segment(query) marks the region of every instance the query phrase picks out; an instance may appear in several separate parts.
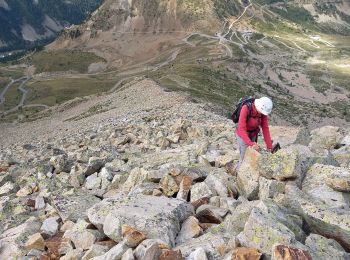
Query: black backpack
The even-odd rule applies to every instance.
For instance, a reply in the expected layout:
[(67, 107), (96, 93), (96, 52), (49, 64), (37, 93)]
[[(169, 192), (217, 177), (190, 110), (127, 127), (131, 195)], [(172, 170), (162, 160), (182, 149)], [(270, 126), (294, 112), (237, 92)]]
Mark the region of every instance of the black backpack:
[(240, 99), (236, 105), (235, 109), (232, 115), (231, 114), (231, 119), (232, 119), (234, 123), (238, 123), (241, 110), (244, 105), (248, 105), (247, 106), (249, 110), (249, 116), (251, 116), (252, 110), (252, 105), (255, 99), (255, 98), (252, 97), (251, 96), (247, 97), (244, 97)]

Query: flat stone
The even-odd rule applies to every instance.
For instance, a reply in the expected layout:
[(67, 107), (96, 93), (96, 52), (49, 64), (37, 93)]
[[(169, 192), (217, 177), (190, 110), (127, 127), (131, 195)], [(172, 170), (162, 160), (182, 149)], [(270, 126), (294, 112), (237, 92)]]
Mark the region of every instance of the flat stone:
[(174, 245), (176, 236), (180, 229), (180, 224), (192, 214), (192, 206), (188, 203), (181, 200), (164, 197), (159, 197), (142, 195), (132, 196), (126, 196), (122, 195), (105, 199), (88, 210), (88, 215), (90, 222), (103, 231), (107, 236), (116, 241), (121, 241), (122, 225), (126, 224), (135, 228), (140, 231), (145, 233), (148, 238), (157, 238), (161, 239), (170, 245)]
[(214, 223), (219, 224), (223, 221), (224, 215), (225, 217), (228, 212), (228, 211), (229, 210), (220, 208), (210, 205), (201, 205), (196, 211), (196, 216), (198, 220), (202, 223)]
[(83, 192), (78, 192), (71, 195), (64, 195), (58, 196), (53, 199), (53, 205), (57, 211), (63, 221), (69, 220), (76, 221), (80, 218), (86, 217), (86, 211), (93, 205), (101, 201), (101, 200), (94, 196), (90, 194)]

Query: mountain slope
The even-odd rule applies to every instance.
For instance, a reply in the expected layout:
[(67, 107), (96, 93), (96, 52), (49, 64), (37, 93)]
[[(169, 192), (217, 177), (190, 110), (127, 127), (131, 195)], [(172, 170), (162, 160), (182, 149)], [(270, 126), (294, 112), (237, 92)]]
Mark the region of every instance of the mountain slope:
[(86, 1), (78, 0), (69, 1), (55, 0), (35, 0), (31, 1), (11, 0), (0, 0), (0, 52), (16, 49), (21, 49), (29, 47), (52, 40), (56, 35), (60, 31), (66, 26), (72, 24), (79, 24), (86, 18), (89, 13), (97, 8), (101, 2), (101, 0), (90, 0)]

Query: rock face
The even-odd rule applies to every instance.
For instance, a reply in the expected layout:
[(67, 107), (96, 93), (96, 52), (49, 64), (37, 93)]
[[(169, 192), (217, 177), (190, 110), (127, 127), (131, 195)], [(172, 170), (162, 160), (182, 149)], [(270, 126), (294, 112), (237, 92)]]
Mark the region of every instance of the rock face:
[(121, 241), (121, 231), (122, 225), (126, 224), (132, 226), (145, 233), (148, 238), (159, 238), (161, 239), (170, 245), (175, 245), (175, 238), (180, 229), (180, 224), (192, 214), (192, 206), (185, 201), (174, 199), (170, 199), (163, 197), (158, 197), (139, 195), (132, 197), (126, 197), (121, 195), (110, 199), (105, 199), (88, 210), (88, 217), (90, 221), (112, 239), (116, 241)]

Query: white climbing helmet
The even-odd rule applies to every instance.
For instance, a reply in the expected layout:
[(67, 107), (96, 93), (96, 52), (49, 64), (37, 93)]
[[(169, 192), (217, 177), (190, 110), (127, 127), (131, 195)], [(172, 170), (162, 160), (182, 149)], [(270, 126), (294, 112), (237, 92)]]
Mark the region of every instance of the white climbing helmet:
[(255, 99), (254, 103), (257, 110), (259, 112), (262, 114), (267, 116), (268, 115), (271, 113), (273, 107), (273, 103), (271, 99), (267, 97), (262, 97), (258, 99)]

